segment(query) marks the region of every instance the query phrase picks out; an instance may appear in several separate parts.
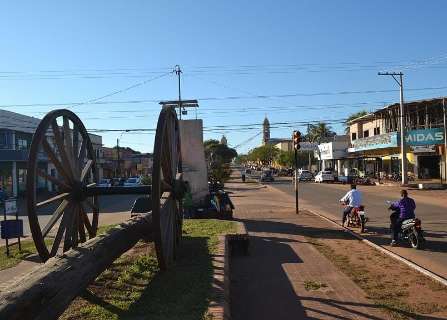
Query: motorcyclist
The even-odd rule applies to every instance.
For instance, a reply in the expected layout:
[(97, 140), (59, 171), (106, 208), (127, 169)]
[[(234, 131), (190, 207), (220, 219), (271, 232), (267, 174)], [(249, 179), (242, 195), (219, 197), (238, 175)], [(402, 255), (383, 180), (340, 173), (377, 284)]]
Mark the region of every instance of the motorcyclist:
[(401, 190), (401, 199), (391, 204), (390, 209), (396, 211), (400, 214), (396, 217), (391, 216), (392, 234), (392, 240), (390, 245), (392, 246), (396, 245), (398, 241), (398, 237), (403, 221), (409, 219), (414, 219), (415, 215), (414, 211), (416, 207), (415, 201), (412, 198), (408, 197), (408, 193), (407, 190)]
[(346, 204), (346, 206), (344, 210), (343, 209), (342, 221), (342, 225), (344, 225), (347, 216), (351, 211), (353, 208), (357, 208), (361, 206), (362, 201), (362, 197), (361, 192), (356, 189), (356, 185), (355, 184), (351, 184), (351, 190), (346, 193), (340, 200), (340, 202)]

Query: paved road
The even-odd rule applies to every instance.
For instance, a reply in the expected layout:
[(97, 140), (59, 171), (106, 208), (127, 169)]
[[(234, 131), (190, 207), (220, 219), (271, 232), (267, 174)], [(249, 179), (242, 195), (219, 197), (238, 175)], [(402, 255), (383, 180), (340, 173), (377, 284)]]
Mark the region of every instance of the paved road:
[[(141, 195), (113, 195), (108, 196), (103, 196), (99, 197), (100, 205), (99, 225), (114, 224), (126, 220), (130, 217), (129, 212), (136, 198), (137, 198)], [(19, 203), (20, 218), (24, 220), (24, 232), (25, 236), (30, 235), (30, 230), (24, 200)], [(42, 228), (46, 225), (49, 220), (51, 216), (49, 215), (39, 215), (39, 222)], [(5, 244), (2, 238), (0, 241), (0, 246)], [(51, 213), (54, 211), (50, 210), (47, 212)], [(11, 219), (16, 217), (10, 217)]]
[[(368, 186), (358, 186), (363, 194), (364, 202), (370, 222), (368, 223), (365, 236), (377, 244), (381, 245), (406, 258), (442, 276), (447, 278), (447, 191), (410, 191), (410, 196), (414, 198), (417, 204), (416, 214), (422, 221), (422, 226), (425, 231), (427, 241), (425, 250), (415, 250), (404, 244), (400, 247), (389, 247), (390, 238), (389, 233), (389, 213), (385, 200), (398, 200), (400, 189), (396, 187)], [(341, 207), (338, 201), (349, 188), (349, 186), (333, 184), (300, 183), (300, 201), (302, 209), (309, 209), (341, 222)], [(294, 190), (289, 177), (288, 181), (280, 179), (269, 185), (294, 197)]]

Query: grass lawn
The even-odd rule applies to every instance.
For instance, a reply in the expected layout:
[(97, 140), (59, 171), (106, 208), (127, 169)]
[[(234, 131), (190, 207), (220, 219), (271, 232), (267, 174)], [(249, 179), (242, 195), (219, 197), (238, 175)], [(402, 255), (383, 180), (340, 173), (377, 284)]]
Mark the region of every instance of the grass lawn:
[[(1, 247), (0, 254), (0, 270), (2, 270), (16, 266), (19, 263), (27, 257), (33, 254), (37, 253), (33, 240), (30, 240), (22, 240), (21, 243), (22, 250), (20, 253), (19, 250), (18, 245), (13, 245), (15, 246), (10, 247), (10, 254), (9, 258), (6, 254), (6, 246)], [(114, 225), (100, 226), (97, 233), (100, 234), (104, 233), (108, 230), (117, 225), (115, 223)], [(53, 239), (46, 239), (47, 246), (53, 244)], [(11, 243), (12, 242), (16, 242), (16, 239), (12, 239)]]
[(218, 235), (235, 231), (235, 223), (228, 221), (202, 219), (204, 220), (184, 220), (183, 237), (175, 265), (166, 272), (160, 272), (158, 266), (153, 245), (141, 242), (128, 252), (115, 261), (113, 265), (99, 276), (89, 287), (82, 296), (75, 299), (60, 319), (152, 319), (156, 320), (191, 319), (210, 319), (207, 315), (208, 304), (210, 299), (213, 278), (212, 255), (217, 251)]

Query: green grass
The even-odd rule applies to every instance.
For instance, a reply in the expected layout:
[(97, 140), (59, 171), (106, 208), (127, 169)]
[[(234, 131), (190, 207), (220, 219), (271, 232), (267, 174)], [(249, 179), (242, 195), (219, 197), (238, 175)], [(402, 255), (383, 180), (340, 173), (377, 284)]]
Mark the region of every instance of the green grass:
[(184, 220), (183, 237), (175, 265), (165, 272), (160, 272), (152, 245), (140, 243), (134, 248), (134, 252), (123, 256), (116, 260), (112, 266), (98, 277), (81, 298), (76, 299), (66, 311), (61, 319), (143, 319), (166, 320), (181, 319), (187, 320), (208, 319), (207, 310), (210, 299), (213, 278), (212, 255), (216, 253), (219, 235), (235, 231), (236, 225), (231, 221), (205, 220)]
[[(37, 253), (33, 240), (22, 240), (21, 243), (22, 250), (20, 252), (18, 245), (13, 245), (15, 246), (10, 247), (10, 254), (9, 258), (6, 254), (6, 246), (2, 246), (0, 252), (0, 270), (2, 270), (16, 266), (18, 264), (27, 257), (33, 254)], [(106, 233), (107, 231), (116, 226), (116, 224), (111, 224), (113, 225), (99, 226), (97, 233), (98, 235)], [(46, 239), (45, 241), (48, 247), (53, 243), (53, 239)], [(10, 242), (16, 242), (16, 239), (12, 239), (14, 240)]]

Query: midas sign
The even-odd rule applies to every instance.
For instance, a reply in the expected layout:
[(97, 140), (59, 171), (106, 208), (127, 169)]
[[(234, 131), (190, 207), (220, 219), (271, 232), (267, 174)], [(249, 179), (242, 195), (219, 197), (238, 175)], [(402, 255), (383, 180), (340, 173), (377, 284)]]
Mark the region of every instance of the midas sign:
[(432, 128), (434, 129), (412, 130), (408, 131), (406, 135), (406, 140), (407, 144), (411, 146), (424, 145), (435, 145), (444, 143), (444, 128)]

